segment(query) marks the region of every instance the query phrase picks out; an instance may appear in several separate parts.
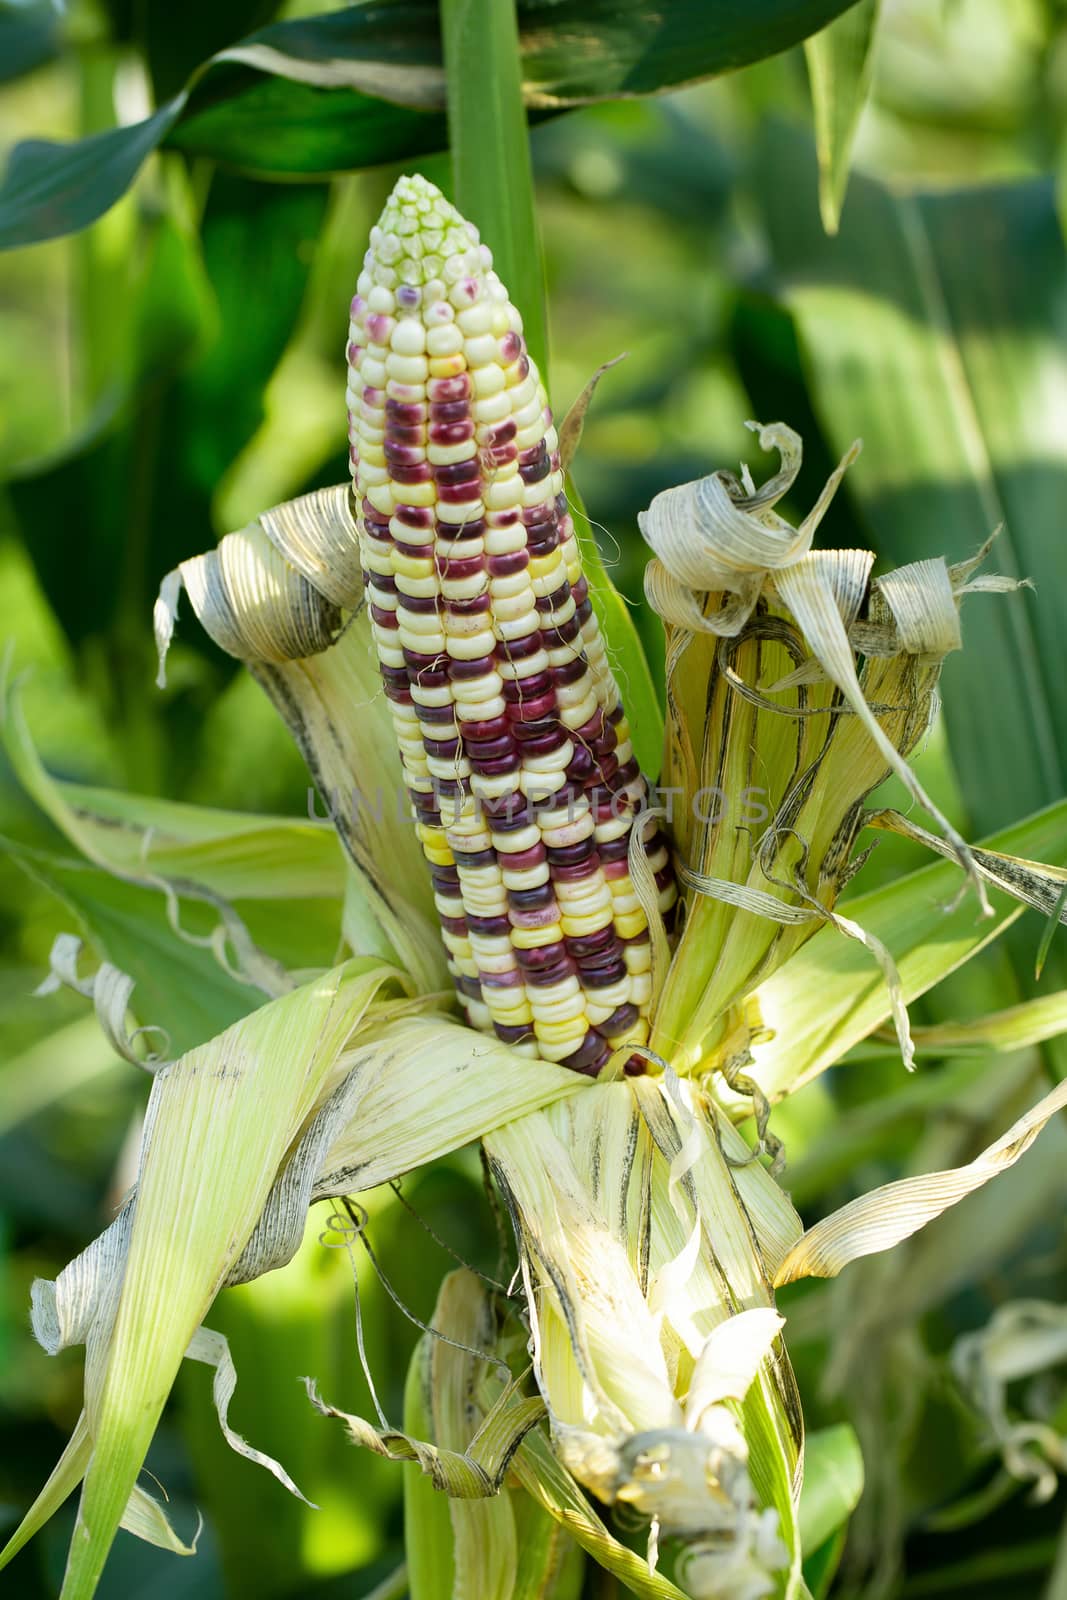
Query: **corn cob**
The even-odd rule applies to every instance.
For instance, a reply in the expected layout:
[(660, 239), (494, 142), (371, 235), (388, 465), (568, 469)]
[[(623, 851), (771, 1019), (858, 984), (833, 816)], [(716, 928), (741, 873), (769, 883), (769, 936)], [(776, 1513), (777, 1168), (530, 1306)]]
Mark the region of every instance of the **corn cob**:
[[(524, 348), (522, 324), (475, 229), (421, 176), (400, 179), (372, 236), (350, 312), (348, 408), (354, 506), (372, 628), (419, 838), (431, 870), (449, 966), (469, 1021), (523, 1051), (594, 1075), (619, 1047), (646, 1043), (651, 986), (649, 928), (628, 872), (629, 835), (648, 795), (593, 611), (563, 490), (558, 439), (539, 374)], [(644, 839), (664, 915), (677, 897), (663, 837), (647, 826)]]

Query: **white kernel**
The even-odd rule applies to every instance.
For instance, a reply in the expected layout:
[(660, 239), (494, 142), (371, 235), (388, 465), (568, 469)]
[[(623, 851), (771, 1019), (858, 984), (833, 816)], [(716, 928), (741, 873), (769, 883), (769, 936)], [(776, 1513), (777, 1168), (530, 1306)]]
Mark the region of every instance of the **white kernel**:
[(433, 465), (450, 465), (469, 459), (476, 454), (477, 447), (473, 439), (451, 445), (427, 444), (427, 458)]
[(500, 392), (475, 399), (472, 408), (472, 415), (478, 424), (489, 424), (502, 422), (509, 417), (511, 410), (509, 394), (502, 389)]
[(530, 1002), (535, 1022), (535, 1028), (537, 1023), (563, 1022), (584, 1018), (586, 1009), (585, 995), (563, 996), (557, 999), (546, 999), (549, 990), (531, 990), (530, 994)]
[(490, 331), (466, 338), (463, 348), (470, 368), (479, 368), (491, 363), (497, 363), (499, 356), (499, 344)]
[(453, 659), (464, 660), (472, 660), (491, 655), (496, 645), (496, 640), (492, 630), (484, 630), (465, 638), (448, 638), (448, 653)]
[(459, 525), (480, 519), (484, 512), (484, 503), (478, 498), (449, 505), (441, 501), (437, 506), (437, 516), (439, 523)]
[(464, 335), (468, 338), (489, 332), (492, 324), (492, 311), (490, 305), (483, 300), (471, 305), (458, 284), (451, 292), (450, 299), (457, 309), (457, 322)]
[(478, 614), (465, 615), (448, 612), (444, 616), (445, 630), (449, 638), (459, 638), (472, 636), (481, 631), (484, 626), (484, 618)]
[(527, 584), (523, 589), (510, 595), (502, 595), (494, 590), (493, 617), (495, 622), (512, 622), (520, 618), (532, 617), (532, 627), (538, 627), (538, 616), (533, 607), (532, 597)]
[(500, 661), (498, 669), (503, 677), (513, 681), (535, 675), (549, 670), (550, 664), (548, 655), (543, 649), (517, 662)]
[(357, 287), (366, 300), (368, 312), (379, 314), (392, 314), (395, 309), (395, 297), (389, 289), (377, 284), (371, 286), (368, 278), (367, 286), (361, 287), (365, 274), (360, 277), (360, 283)]
[(499, 672), (494, 669), (476, 678), (459, 680), (454, 686), (457, 710), (460, 715), (464, 715), (466, 707), (478, 704), (484, 704), (501, 696), (502, 682)]
[(513, 468), (507, 476), (494, 476), (488, 479), (483, 488), (483, 496), (486, 507), (492, 510), (505, 510), (519, 507), (523, 504), (524, 486), (516, 470)]
[(385, 369), (389, 377), (403, 384), (420, 385), (426, 382), (429, 376), (429, 364), (426, 357), (420, 354), (405, 355), (393, 352), (386, 357)]
[(497, 395), (505, 391), (506, 385), (504, 371), (495, 361), (474, 369), (470, 374), (474, 392), (479, 399)]
[(413, 356), (423, 354), (427, 347), (427, 334), (422, 322), (415, 316), (401, 318), (395, 325), (390, 338), (391, 349), (402, 356)]
[(488, 720), (505, 715), (506, 703), (502, 696), (497, 695), (486, 701), (469, 705), (457, 705), (457, 714), (462, 724)]
[(522, 639), (536, 633), (539, 627), (539, 619), (536, 611), (527, 609), (511, 619), (498, 616), (495, 620), (495, 630), (499, 638), (504, 641)]
[(527, 540), (525, 530), (521, 524), (517, 522), (513, 525), (505, 528), (490, 528), (485, 535), (485, 549), (490, 556), (495, 556), (513, 553), (525, 549)]
[(427, 767), (432, 776), (448, 780), (469, 776), (471, 770), (468, 761), (463, 757), (438, 758), (427, 756)]
[(458, 354), (463, 351), (464, 345), (462, 333), (452, 322), (430, 327), (425, 338), (425, 347), (430, 357), (444, 357)]
[(489, 590), (493, 596), (502, 598), (523, 595), (527, 595), (531, 603), (533, 599), (533, 591), (530, 585), (529, 575), (525, 570), (511, 575), (496, 577), (491, 577), (489, 581)]
[(538, 887), (548, 882), (550, 874), (548, 863), (544, 862), (538, 865), (518, 870), (512, 870), (502, 865), (501, 870), (502, 881), (506, 888), (515, 889)]
[(485, 578), (484, 573), (477, 573), (468, 577), (459, 579), (451, 578), (445, 578), (441, 580), (441, 592), (446, 599), (472, 599), (484, 592)]

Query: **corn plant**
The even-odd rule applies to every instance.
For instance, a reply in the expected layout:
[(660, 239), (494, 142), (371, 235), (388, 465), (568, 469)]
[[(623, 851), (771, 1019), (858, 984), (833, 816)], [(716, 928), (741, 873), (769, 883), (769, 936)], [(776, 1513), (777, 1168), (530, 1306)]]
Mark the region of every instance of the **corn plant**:
[[(517, 312), (476, 229), (422, 176), (400, 179), (372, 236), (353, 302), (348, 345), (352, 483), (278, 506), (166, 578), (155, 613), (162, 668), (184, 593), (202, 627), (261, 683), (308, 761), (345, 853), (339, 964), (310, 971), (263, 948), (233, 902), (313, 895), (321, 834), (295, 826), (260, 850), (213, 814), (162, 812), (51, 777), (38, 759), (13, 686), (5, 697), (5, 742), (24, 788), (95, 867), (167, 896), (175, 945), (196, 937), (262, 1002), (227, 1030), (175, 1059), (144, 1030), (131, 979), (110, 963), (85, 974), (77, 938), (57, 942), (50, 979), (86, 995), (113, 1045), (154, 1077), (135, 1183), (110, 1227), (55, 1280), (33, 1286), (33, 1330), (48, 1352), (85, 1345), (84, 1410), (64, 1454), (3, 1554), (6, 1561), (81, 1484), (63, 1596), (90, 1596), (119, 1526), (176, 1553), (190, 1553), (137, 1475), (183, 1357), (210, 1365), (219, 1424), (229, 1444), (299, 1494), (285, 1466), (234, 1432), (227, 1414), (237, 1377), (226, 1340), (205, 1324), (217, 1293), (291, 1261), (312, 1206), (333, 1202), (326, 1231), (351, 1241), (366, 1225), (356, 1197), (476, 1140), (512, 1225), (518, 1266), (510, 1286), (463, 1271), (448, 1276), (411, 1370), (405, 1418), (359, 1417), (308, 1379), (309, 1402), (408, 1476), (408, 1573), (412, 1594), (575, 1594), (587, 1559), (640, 1595), (714, 1600), (803, 1595), (804, 1424), (776, 1290), (891, 1248), (1017, 1161), (1067, 1096), (1056, 1086), (972, 1162), (875, 1188), (805, 1231), (782, 1182), (774, 1108), (890, 1020), (904, 1069), (915, 1063), (908, 1004), (1008, 927), (1023, 903), (1062, 921), (1067, 870), (1039, 864), (1064, 853), (1067, 819), (1060, 805), (978, 846), (963, 841), (906, 764), (931, 722), (942, 660), (959, 646), (962, 601), (1015, 583), (936, 556), (873, 578), (869, 551), (817, 549), (816, 532), (855, 446), (798, 527), (776, 510), (800, 467), (801, 440), (784, 422), (752, 427), (781, 463), (761, 484), (747, 465), (664, 491), (644, 513), (647, 599), (666, 624), (666, 694), (660, 786), (650, 794), (623, 709), (628, 679), (647, 671), (592, 551), (587, 575), (565, 482), (588, 396), (557, 431)], [(883, 892), (837, 904), (869, 853), (858, 840), (864, 828), (906, 833), (946, 859)], [(987, 1027), (1035, 1040), (1062, 1029), (1062, 1009), (1038, 1001)], [(892, 771), (932, 826), (864, 802)], [(207, 906), (211, 932), (183, 931), (182, 900)]]

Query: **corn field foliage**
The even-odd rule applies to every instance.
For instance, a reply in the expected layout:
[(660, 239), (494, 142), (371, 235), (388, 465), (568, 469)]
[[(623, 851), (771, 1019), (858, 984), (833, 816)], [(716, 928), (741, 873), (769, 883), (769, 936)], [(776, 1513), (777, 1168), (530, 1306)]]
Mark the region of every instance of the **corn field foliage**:
[(0, 3), (0, 938), (0, 1584), (19, 1597), (491, 1600), (921, 1600), (1067, 1597), (1067, 1141), (1067, 686), (1062, 509), (1067, 502), (1067, 257), (1063, 228), (1067, 26), (1055, 0), (361, 0), (320, 12), (302, 0), (136, 7), (114, 0)]

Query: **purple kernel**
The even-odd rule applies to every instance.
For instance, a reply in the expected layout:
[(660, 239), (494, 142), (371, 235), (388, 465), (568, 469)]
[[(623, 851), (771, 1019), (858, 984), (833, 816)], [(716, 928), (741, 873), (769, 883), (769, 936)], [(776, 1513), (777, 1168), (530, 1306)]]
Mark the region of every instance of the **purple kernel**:
[(579, 962), (597, 953), (612, 949), (619, 941), (612, 926), (608, 925), (601, 929), (589, 934), (566, 937), (565, 942), (568, 953)]
[(472, 421), (467, 420), (450, 423), (431, 422), (427, 435), (432, 443), (442, 446), (452, 446), (464, 443), (472, 439), (474, 434), (474, 425)]
[(473, 753), (469, 756), (471, 767), (479, 776), (490, 777), (509, 775), (519, 770), (521, 763), (520, 755), (516, 752), (514, 754), (496, 759), (483, 761), (475, 759)]
[(454, 709), (451, 705), (437, 706), (420, 706), (417, 713), (420, 724), (431, 726), (448, 725), (455, 728), (455, 720)]
[(559, 1064), (588, 1076), (595, 1076), (610, 1058), (611, 1050), (605, 1039), (595, 1030), (590, 1030), (578, 1049), (562, 1060)]
[(415, 445), (399, 442), (394, 442), (393, 438), (387, 438), (384, 445), (385, 459), (391, 468), (407, 468), (420, 466), (424, 463), (425, 453), (420, 441)]
[(399, 401), (393, 398), (387, 398), (385, 408), (386, 417), (405, 427), (426, 422), (427, 410), (426, 405), (419, 403), (408, 403)]
[(626, 1033), (638, 1022), (640, 1014), (636, 1006), (630, 1003), (625, 1003), (617, 1008), (606, 1021), (599, 1025), (603, 1034), (609, 1038), (617, 1037)]
[(394, 515), (403, 526), (416, 530), (428, 530), (434, 527), (435, 518), (432, 507), (418, 507), (402, 503), (397, 505)]
[(451, 484), (438, 483), (438, 500), (446, 504), (459, 505), (478, 498), (477, 479), (472, 482), (468, 481)]
[[(502, 716), (475, 722), (463, 722), (463, 742), (470, 747), (470, 753), (480, 757), (488, 755), (488, 751), (483, 747), (509, 733), (509, 725), (506, 718)], [(506, 744), (511, 748), (510, 737)]]
[(509, 914), (510, 923), (516, 928), (535, 930), (553, 926), (559, 922), (559, 908), (554, 902), (548, 906), (527, 910), (512, 910)]
[(520, 661), (538, 653), (542, 647), (542, 642), (540, 632), (536, 630), (523, 637), (500, 642), (499, 651), (502, 658), (508, 661)]
[(471, 391), (471, 383), (468, 373), (463, 373), (453, 377), (430, 380), (427, 385), (427, 397), (432, 402), (452, 402), (468, 398)]
[(462, 851), (453, 847), (453, 853), (459, 870), (496, 864), (496, 852), (490, 848), (471, 851)]
[(491, 610), (491, 595), (484, 593), (475, 596), (462, 599), (444, 599), (443, 604), (444, 609), (448, 614), (456, 616), (482, 615)]
[(394, 465), (390, 462), (390, 474), (393, 481), (398, 484), (412, 484), (432, 481), (432, 470), (428, 462), (423, 460), (406, 465), (398, 463)]
[(594, 875), (599, 869), (599, 863), (595, 855), (591, 855), (588, 859), (570, 864), (554, 866), (550, 870), (554, 882), (580, 882)]
[(453, 680), (465, 680), (477, 678), (486, 675), (494, 669), (495, 664), (493, 655), (468, 660), (454, 659), (448, 662), (448, 676)]
[(566, 741), (567, 737), (565, 730), (557, 726), (553, 729), (534, 738), (524, 740), (521, 746), (523, 755), (536, 756), (546, 755), (561, 748)]
[(419, 614), (428, 615), (436, 612), (438, 603), (436, 596), (414, 596), (403, 593), (398, 593), (398, 609), (413, 614)]
[(488, 571), (492, 577), (504, 577), (516, 574), (526, 569), (529, 564), (529, 556), (525, 548), (517, 551), (502, 555), (489, 556), (487, 563)]
[(525, 889), (510, 889), (507, 895), (509, 907), (517, 911), (526, 911), (556, 904), (552, 884), (548, 883)]
[(517, 988), (522, 986), (522, 975), (516, 968), (511, 971), (499, 973), (480, 972), (479, 976), (483, 988), (494, 990), (501, 990)]
[(433, 470), (435, 483), (439, 486), (467, 485), (479, 479), (479, 468), (477, 460), (473, 457), (467, 460), (447, 465), (434, 466)]
[(510, 1025), (494, 1022), (494, 1030), (498, 1038), (506, 1044), (515, 1044), (534, 1041), (535, 1037), (531, 1028), (525, 1025)]
[(542, 693), (534, 694), (508, 706), (507, 713), (510, 720), (523, 724), (539, 721), (556, 710), (556, 697), (553, 688)]
[(595, 866), (599, 865), (596, 855), (596, 844), (594, 838), (590, 837), (565, 846), (546, 846), (547, 856), (550, 864), (555, 867), (568, 867), (583, 863)]
[(481, 555), (456, 557), (443, 555), (438, 558), (438, 568), (442, 578), (453, 579), (463, 579), (482, 573), (485, 569), (485, 560)]

